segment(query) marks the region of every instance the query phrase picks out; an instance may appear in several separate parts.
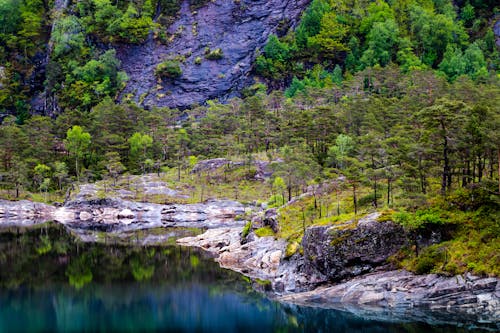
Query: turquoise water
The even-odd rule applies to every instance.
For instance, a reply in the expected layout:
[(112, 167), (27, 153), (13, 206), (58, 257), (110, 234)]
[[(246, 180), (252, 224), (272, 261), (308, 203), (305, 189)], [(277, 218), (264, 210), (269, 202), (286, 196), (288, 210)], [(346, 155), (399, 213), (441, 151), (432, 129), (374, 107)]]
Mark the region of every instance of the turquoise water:
[(198, 251), (174, 246), (144, 247), (79, 242), (62, 227), (51, 225), (46, 227), (24, 230), (0, 230), (0, 332), (249, 332), (458, 332), (467, 330), (452, 326), (437, 326), (416, 322), (397, 324), (362, 318), (346, 312), (280, 304), (272, 301), (253, 289), (250, 281), (238, 274), (219, 268), (217, 264)]

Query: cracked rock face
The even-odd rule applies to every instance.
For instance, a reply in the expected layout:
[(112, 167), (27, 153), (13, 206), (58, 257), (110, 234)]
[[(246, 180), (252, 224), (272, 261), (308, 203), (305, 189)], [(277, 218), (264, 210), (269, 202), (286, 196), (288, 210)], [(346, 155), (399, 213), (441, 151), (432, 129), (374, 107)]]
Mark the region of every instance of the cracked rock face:
[[(223, 100), (236, 95), (240, 89), (252, 82), (250, 74), (257, 50), (265, 45), (269, 36), (283, 26), (295, 26), (310, 0), (283, 1), (279, 0), (244, 0), (238, 1), (214, 0), (196, 11), (191, 11), (188, 0), (183, 2), (177, 19), (168, 29), (169, 35), (175, 37), (166, 46), (150, 37), (143, 45), (122, 45), (117, 47), (117, 55), (122, 63), (122, 69), (127, 72), (129, 79), (127, 86), (121, 94), (122, 99), (131, 99), (144, 106), (162, 106), (184, 108), (216, 98)], [(183, 74), (179, 78), (160, 79), (155, 76), (156, 65), (168, 59), (172, 59), (177, 56), (181, 56), (185, 59), (179, 63)], [(207, 50), (216, 50), (221, 49), (223, 55), (221, 59), (211, 60), (205, 58)]]
[(353, 223), (339, 226), (320, 226), (307, 229), (303, 239), (304, 257), (306, 264), (306, 270), (313, 271), (318, 271), (332, 281), (336, 281), (360, 275), (371, 271), (377, 267), (385, 264), (387, 259), (408, 242), (403, 228), (390, 221), (382, 222), (377, 222), (378, 214), (374, 213), (360, 220), (357, 224)]

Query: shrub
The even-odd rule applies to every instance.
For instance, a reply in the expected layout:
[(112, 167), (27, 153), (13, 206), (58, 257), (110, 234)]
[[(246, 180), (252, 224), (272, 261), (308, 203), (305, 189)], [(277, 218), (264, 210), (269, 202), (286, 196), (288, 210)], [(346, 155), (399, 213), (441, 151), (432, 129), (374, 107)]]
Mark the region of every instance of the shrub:
[(223, 58), (224, 57), (223, 52), (220, 47), (214, 50), (210, 50), (208, 47), (205, 51), (205, 58), (209, 60), (218, 60)]
[(278, 207), (279, 207), (285, 203), (283, 196), (280, 194), (276, 194), (278, 195), (272, 195), (270, 198), (267, 203), (269, 208)]
[(420, 256), (416, 258), (415, 267), (415, 272), (418, 274), (426, 274), (431, 272), (437, 270), (441, 269), (445, 263), (446, 257), (445, 253), (446, 249), (441, 247), (431, 246), (423, 251)]
[(241, 236), (242, 239), (246, 238), (249, 234), (252, 226), (252, 222), (250, 221), (248, 222), (247, 222), (242, 231)]
[(178, 61), (170, 60), (166, 60), (158, 65), (156, 68), (155, 74), (160, 77), (175, 78), (179, 78), (182, 74), (182, 69), (181, 71), (180, 65)]
[[(375, 196), (374, 193), (371, 193), (367, 195), (362, 197), (358, 200), (358, 204), (360, 207), (370, 205), (372, 205), (375, 200)], [(380, 200), (382, 197), (383, 196), (379, 193), (377, 193), (377, 200)]]

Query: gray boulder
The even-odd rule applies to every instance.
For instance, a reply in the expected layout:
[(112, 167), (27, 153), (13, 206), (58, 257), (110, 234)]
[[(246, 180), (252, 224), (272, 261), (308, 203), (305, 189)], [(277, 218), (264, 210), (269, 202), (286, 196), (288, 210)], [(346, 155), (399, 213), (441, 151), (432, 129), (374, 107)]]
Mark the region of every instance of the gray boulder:
[(380, 266), (386, 264), (387, 259), (395, 253), (408, 242), (406, 235), (402, 227), (390, 221), (377, 222), (378, 213), (374, 213), (362, 219), (358, 223), (352, 222), (343, 225), (311, 227), (306, 230), (302, 243), (304, 251), (305, 269), (310, 273), (316, 270), (325, 276), (328, 280), (337, 281), (367, 273)]

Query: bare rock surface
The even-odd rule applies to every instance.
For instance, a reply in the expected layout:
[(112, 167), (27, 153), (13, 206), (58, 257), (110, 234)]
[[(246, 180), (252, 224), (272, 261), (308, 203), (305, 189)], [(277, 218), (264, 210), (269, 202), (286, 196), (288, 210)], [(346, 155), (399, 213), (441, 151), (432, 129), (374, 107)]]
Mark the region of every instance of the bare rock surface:
[[(122, 96), (132, 96), (133, 100), (146, 106), (163, 106), (183, 108), (215, 98), (222, 100), (235, 95), (240, 89), (252, 82), (250, 74), (257, 50), (265, 45), (270, 34), (285, 26), (295, 26), (301, 14), (311, 0), (284, 1), (278, 0), (244, 0), (238, 1), (214, 0), (195, 11), (190, 10), (189, 1), (183, 1), (177, 20), (168, 28), (168, 34), (175, 37), (167, 46), (151, 38), (141, 45), (117, 45), (117, 56), (121, 61), (123, 70), (127, 72), (129, 80)], [(159, 81), (154, 73), (157, 65), (166, 59), (170, 59), (182, 54), (185, 58), (180, 64), (182, 75), (178, 78)], [(205, 59), (206, 47), (210, 50), (222, 50), (223, 58), (216, 60)], [(202, 59), (201, 63), (195, 63), (197, 58)]]
[(340, 225), (311, 227), (306, 230), (303, 240), (305, 267), (307, 271), (318, 271), (331, 281), (337, 281), (367, 273), (379, 266), (384, 265), (389, 257), (395, 253), (408, 242), (404, 229), (400, 226), (391, 221), (378, 222), (379, 213), (373, 213), (357, 221), (353, 221)]
[[(243, 162), (237, 162), (224, 158), (215, 158), (201, 161), (196, 164), (192, 169), (191, 173), (197, 174), (205, 172), (209, 173), (224, 167), (228, 169), (244, 166), (247, 163)], [(257, 160), (250, 163), (255, 169), (255, 174), (252, 179), (259, 180), (265, 180), (272, 176), (273, 173), (270, 167), (270, 162), (261, 160)]]
[(56, 209), (55, 207), (39, 203), (26, 200), (16, 201), (0, 200), (0, 226), (27, 226), (45, 222), (50, 219), (53, 215)]
[(364, 317), (375, 318), (379, 320), (402, 321), (422, 320), (432, 323), (460, 323), (474, 326), (481, 322), (485, 328), (500, 329), (500, 280), (496, 278), (483, 278), (471, 275), (448, 277), (439, 276), (434, 274), (424, 275), (417, 275), (404, 271), (389, 271), (373, 273), (355, 278), (340, 284), (321, 287), (307, 292), (291, 294), (279, 297), (281, 302), (347, 310)]
[(176, 243), (186, 246), (198, 247), (216, 256), (216, 261), (223, 267), (236, 271), (253, 278), (257, 278), (271, 281), (276, 278), (283, 256), (285, 245), (285, 240), (276, 240), (272, 237), (255, 237), (253, 241), (242, 244), (240, 243), (242, 227), (233, 227), (229, 228), (223, 228), (209, 229), (204, 233), (195, 237), (180, 238)]

